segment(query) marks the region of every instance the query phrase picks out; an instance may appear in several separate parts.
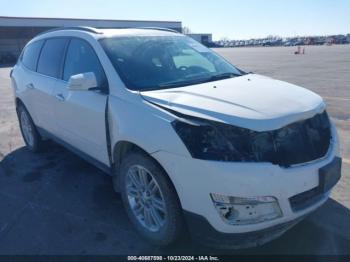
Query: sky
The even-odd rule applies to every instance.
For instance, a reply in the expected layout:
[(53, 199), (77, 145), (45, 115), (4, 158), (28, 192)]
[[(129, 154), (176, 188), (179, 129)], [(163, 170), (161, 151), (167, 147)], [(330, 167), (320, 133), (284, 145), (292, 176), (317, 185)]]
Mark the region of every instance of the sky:
[(137, 20), (155, 20), (180, 21), (194, 33), (212, 33), (215, 41), (223, 38), (236, 39), (246, 39), (264, 37), (269, 35), (292, 36), (342, 34), (350, 33), (350, 0), (216, 0), (106, 0), (102, 1), (92, 0), (0, 0), (0, 16), (50, 17), (112, 19)]

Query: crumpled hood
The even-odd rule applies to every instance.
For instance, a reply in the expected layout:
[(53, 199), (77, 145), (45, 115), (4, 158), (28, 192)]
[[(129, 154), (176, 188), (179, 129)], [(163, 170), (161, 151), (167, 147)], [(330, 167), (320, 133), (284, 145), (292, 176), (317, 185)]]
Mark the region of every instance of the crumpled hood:
[(166, 108), (188, 115), (221, 122), (257, 131), (265, 131), (278, 129), (291, 123), (309, 118), (324, 111), (325, 105), (322, 98), (309, 90), (284, 82), (258, 75), (251, 74), (244, 76), (213, 82), (177, 88), (162, 90), (141, 92), (142, 97), (148, 101)]

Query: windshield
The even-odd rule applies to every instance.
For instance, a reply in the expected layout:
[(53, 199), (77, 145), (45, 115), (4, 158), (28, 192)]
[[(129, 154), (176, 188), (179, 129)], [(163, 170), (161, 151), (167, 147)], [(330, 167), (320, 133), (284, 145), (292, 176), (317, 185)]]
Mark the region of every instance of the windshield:
[(126, 85), (129, 89), (142, 91), (162, 89), (196, 84), (234, 77), (241, 76), (243, 73), (211, 50), (192, 39), (184, 36), (133, 36), (131, 37), (125, 37), (107, 38), (100, 40), (101, 44), (115, 68)]

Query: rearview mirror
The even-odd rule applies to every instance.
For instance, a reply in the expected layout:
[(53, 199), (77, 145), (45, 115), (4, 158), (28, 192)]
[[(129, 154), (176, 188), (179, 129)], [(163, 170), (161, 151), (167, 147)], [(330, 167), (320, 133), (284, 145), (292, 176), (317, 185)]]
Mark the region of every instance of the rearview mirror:
[(72, 75), (69, 79), (68, 84), (68, 88), (69, 90), (80, 91), (85, 91), (97, 88), (98, 85), (97, 82), (95, 74), (92, 72), (86, 72), (88, 73), (83, 73), (75, 75)]

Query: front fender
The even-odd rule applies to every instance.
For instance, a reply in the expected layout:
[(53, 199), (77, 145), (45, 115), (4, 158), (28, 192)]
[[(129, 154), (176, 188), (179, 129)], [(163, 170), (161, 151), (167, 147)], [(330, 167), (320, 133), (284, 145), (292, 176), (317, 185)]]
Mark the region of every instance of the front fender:
[(133, 98), (133, 101), (125, 100), (115, 96), (110, 96), (108, 108), (108, 116), (110, 131), (111, 144), (113, 147), (120, 141), (127, 141), (137, 145), (145, 151), (150, 154), (161, 150), (170, 152), (174, 154), (189, 156), (190, 155), (185, 146), (172, 127), (171, 123), (175, 118), (165, 111), (164, 112), (145, 101), (136, 93)]

